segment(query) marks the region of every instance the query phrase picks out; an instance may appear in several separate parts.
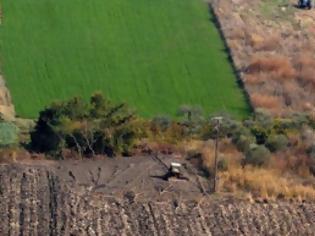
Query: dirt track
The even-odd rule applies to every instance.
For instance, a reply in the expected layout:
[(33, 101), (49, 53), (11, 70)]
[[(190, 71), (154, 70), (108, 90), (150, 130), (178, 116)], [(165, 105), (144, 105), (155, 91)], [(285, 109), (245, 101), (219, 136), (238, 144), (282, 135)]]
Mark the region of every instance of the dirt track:
[[(315, 235), (315, 204), (303, 203), (254, 204), (235, 200), (216, 200), (212, 197), (202, 197), (201, 193), (196, 193), (193, 198), (186, 194), (178, 195), (188, 189), (170, 189), (174, 194), (166, 200), (161, 197), (152, 187), (166, 187), (157, 180), (153, 180), (146, 175), (145, 187), (139, 187), (137, 191), (131, 192), (142, 181), (130, 185), (117, 183), (127, 176), (134, 177), (142, 173), (135, 173), (131, 174), (133, 167), (125, 169), (125, 174), (121, 172), (119, 178), (111, 177), (113, 182), (107, 182), (97, 188), (89, 176), (89, 172), (99, 166), (100, 162), (96, 165), (91, 162), (48, 163), (37, 165), (0, 165), (0, 235)], [(147, 197), (141, 197), (141, 189), (147, 191)], [(195, 181), (187, 185), (194, 189)], [(112, 165), (109, 160), (106, 172)], [(105, 174), (99, 179), (106, 180)], [(149, 173), (145, 169), (144, 173)]]

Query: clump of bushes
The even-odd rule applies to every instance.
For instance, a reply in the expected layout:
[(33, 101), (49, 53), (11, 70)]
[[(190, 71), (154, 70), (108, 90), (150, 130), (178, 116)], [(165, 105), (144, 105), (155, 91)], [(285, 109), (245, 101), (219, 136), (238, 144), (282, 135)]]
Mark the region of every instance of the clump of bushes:
[(266, 72), (270, 73), (270, 76), (272, 76), (274, 80), (285, 80), (294, 78), (296, 76), (296, 72), (290, 60), (286, 57), (272, 56), (274, 57), (265, 57), (253, 58), (253, 59), (250, 63), (250, 64), (247, 68), (247, 73), (252, 74)]
[(13, 146), (18, 144), (19, 138), (18, 136), (19, 132), (18, 128), (13, 124), (8, 122), (2, 121), (0, 121), (0, 148), (3, 148)]
[(285, 135), (281, 134), (278, 134), (274, 135), (270, 135), (267, 140), (266, 142), (266, 146), (271, 152), (275, 152), (280, 151), (284, 149), (288, 146), (289, 142), (287, 137)]
[(249, 151), (251, 144), (255, 143), (254, 142), (254, 138), (251, 136), (250, 135), (248, 136), (242, 134), (238, 136), (233, 139), (234, 144), (235, 144), (239, 151), (244, 152), (242, 153), (247, 153), (245, 152)]
[(64, 102), (56, 102), (42, 111), (41, 111), (34, 130), (31, 134), (31, 149), (35, 151), (53, 154), (60, 154), (63, 149), (70, 149), (75, 151), (81, 156), (86, 156), (102, 154), (112, 156), (119, 154), (128, 155), (131, 151), (137, 136), (137, 128), (135, 124), (136, 116), (125, 104), (112, 104), (109, 100), (105, 99), (101, 93), (96, 93), (91, 96), (89, 103), (80, 98), (76, 97)]
[(242, 164), (247, 165), (257, 166), (260, 167), (265, 166), (269, 163), (270, 159), (270, 152), (265, 146), (261, 145), (252, 145), (245, 155), (244, 163)]
[(150, 140), (165, 143), (165, 142), (174, 144), (181, 141), (187, 137), (189, 136), (189, 128), (179, 122), (174, 121), (174, 120), (164, 116), (158, 116), (147, 122), (149, 123), (148, 127), (144, 127), (145, 131), (144, 130), (145, 136), (149, 137)]

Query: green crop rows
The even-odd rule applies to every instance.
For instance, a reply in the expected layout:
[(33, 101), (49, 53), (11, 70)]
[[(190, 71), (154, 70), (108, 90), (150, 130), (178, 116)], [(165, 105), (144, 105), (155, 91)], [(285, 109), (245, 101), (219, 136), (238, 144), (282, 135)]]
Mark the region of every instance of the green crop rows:
[(40, 110), (54, 100), (78, 96), (86, 98), (96, 90), (102, 90), (106, 96), (115, 101), (123, 101), (128, 103), (146, 117), (150, 117), (160, 114), (175, 114), (179, 106), (184, 104), (199, 105), (208, 112), (227, 111), (238, 117), (242, 117), (248, 114), (248, 107), (242, 91), (238, 86), (218, 31), (210, 18), (208, 7), (202, 0), (2, 0), (3, 20), (0, 30), (1, 48), (1, 68), (13, 97), (18, 115), (26, 117), (36, 117)]

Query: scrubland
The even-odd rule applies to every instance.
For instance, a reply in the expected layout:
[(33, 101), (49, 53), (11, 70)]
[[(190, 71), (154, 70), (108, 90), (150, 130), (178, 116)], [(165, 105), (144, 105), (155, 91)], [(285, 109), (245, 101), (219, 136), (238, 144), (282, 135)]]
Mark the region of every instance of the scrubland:
[(315, 111), (314, 105), (315, 99), (314, 93), (315, 69), (315, 43), (315, 14), (313, 10), (309, 11), (304, 11), (295, 7), (296, 1), (285, 0), (281, 1), (229, 1), (212, 1), (213, 10), (217, 16), (227, 43), (230, 49), (231, 54), (240, 76), (243, 82), (249, 98), (254, 109), (261, 108), (265, 109), (271, 112), (276, 116), (285, 116), (297, 112), (306, 112), (313, 115)]

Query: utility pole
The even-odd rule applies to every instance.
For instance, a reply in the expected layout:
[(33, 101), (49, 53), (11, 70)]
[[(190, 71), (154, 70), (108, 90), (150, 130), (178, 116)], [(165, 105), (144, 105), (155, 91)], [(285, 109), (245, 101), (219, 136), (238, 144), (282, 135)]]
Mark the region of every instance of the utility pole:
[(219, 142), (220, 128), (221, 122), (223, 118), (221, 117), (215, 117), (211, 119), (215, 122), (215, 128), (214, 126), (215, 134), (215, 152), (214, 169), (214, 174), (213, 189), (214, 194), (217, 190), (217, 173), (218, 155)]

